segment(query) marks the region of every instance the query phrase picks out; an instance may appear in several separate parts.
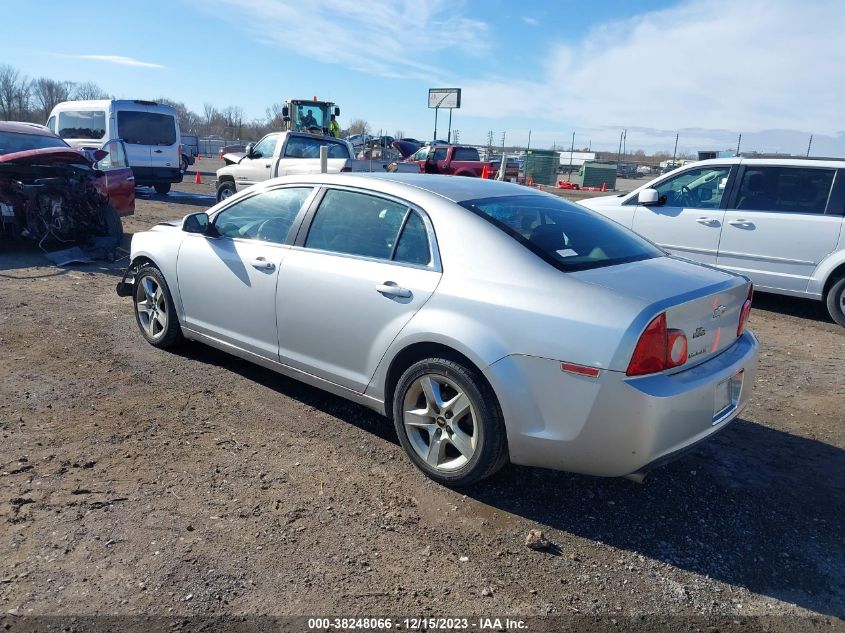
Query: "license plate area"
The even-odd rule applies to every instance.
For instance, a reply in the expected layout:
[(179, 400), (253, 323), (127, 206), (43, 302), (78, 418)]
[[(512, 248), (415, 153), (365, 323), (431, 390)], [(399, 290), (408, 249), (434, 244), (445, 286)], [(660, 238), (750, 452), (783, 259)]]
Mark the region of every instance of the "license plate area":
[(741, 370), (732, 376), (718, 383), (715, 390), (714, 401), (714, 406), (713, 425), (719, 424), (729, 418), (737, 408), (739, 403), (743, 379), (745, 373)]

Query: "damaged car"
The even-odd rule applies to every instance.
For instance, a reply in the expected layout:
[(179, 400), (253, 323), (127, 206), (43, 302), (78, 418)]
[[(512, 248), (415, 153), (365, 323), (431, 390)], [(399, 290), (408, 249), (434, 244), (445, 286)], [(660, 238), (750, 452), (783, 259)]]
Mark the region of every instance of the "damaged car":
[(98, 249), (105, 255), (114, 251), (122, 237), (121, 216), (134, 214), (134, 178), (126, 160), (125, 149), (121, 141), (113, 140), (96, 150), (71, 148), (67, 143), (44, 126), (17, 122), (0, 122), (0, 237), (33, 239), (45, 251), (67, 248), (72, 245)]

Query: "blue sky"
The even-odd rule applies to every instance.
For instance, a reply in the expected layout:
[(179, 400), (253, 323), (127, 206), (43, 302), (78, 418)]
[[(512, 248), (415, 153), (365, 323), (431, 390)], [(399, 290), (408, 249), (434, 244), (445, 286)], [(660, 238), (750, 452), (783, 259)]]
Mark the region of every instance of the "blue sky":
[[(200, 113), (204, 103), (241, 106), (249, 119), (263, 116), (267, 105), (286, 99), (316, 96), (339, 103), (342, 125), (357, 117), (390, 134), (401, 128), (408, 137), (431, 138), (434, 115), (426, 106), (429, 87), (462, 87), (462, 108), (453, 113), (453, 128), (460, 130), (462, 142), (484, 143), (489, 129), (498, 141), (505, 130), (508, 143), (526, 143), (531, 129), (533, 147), (567, 146), (574, 130), (577, 145), (609, 150), (617, 146), (621, 128), (628, 128), (627, 149), (672, 150), (676, 130), (680, 131), (680, 151), (735, 146), (738, 132), (743, 132), (743, 149), (805, 153), (810, 133), (815, 154), (845, 155), (845, 125), (842, 121), (845, 3), (838, 0), (653, 0), (645, 3), (632, 0), (521, 0), (147, 0), (143, 2), (27, 2), (0, 0), (4, 16), (4, 60), (29, 76), (94, 82), (121, 98), (174, 98)], [(438, 136), (445, 136), (447, 112), (439, 117)]]

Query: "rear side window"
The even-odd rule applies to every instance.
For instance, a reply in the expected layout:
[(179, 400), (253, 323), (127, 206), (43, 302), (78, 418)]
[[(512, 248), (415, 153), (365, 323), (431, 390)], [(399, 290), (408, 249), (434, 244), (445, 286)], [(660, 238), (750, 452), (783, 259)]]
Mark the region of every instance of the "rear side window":
[(405, 205), (367, 194), (330, 189), (325, 195), (312, 223), (304, 247), (351, 255), (423, 265), (430, 263), (430, 251), (425, 226), (419, 215)]
[(835, 170), (831, 169), (794, 167), (767, 167), (748, 166), (742, 178), (736, 199), (735, 208), (741, 210), (751, 210), (823, 214), (827, 205)]
[(58, 135), (63, 138), (78, 139), (102, 139), (105, 135), (106, 119), (106, 115), (104, 111), (96, 110), (98, 111), (63, 111), (58, 114)]
[(170, 115), (158, 113), (131, 111), (119, 111), (117, 115), (118, 135), (126, 144), (141, 145), (172, 145), (177, 142), (175, 118)]
[(512, 196), (464, 201), (459, 204), (493, 224), (541, 258), (563, 271), (575, 271), (636, 261), (662, 256), (663, 252), (639, 236), (618, 224), (586, 209), (560, 199), (537, 195), (524, 196)]
[(445, 160), (447, 155), (447, 148), (435, 148), (432, 153), (430, 160), (434, 162)]
[(349, 159), (350, 157), (347, 147), (341, 144), (323, 140), (298, 137), (290, 137), (287, 142), (284, 155), (286, 157), (311, 158), (319, 158), (320, 154), (320, 147), (324, 145), (328, 146), (328, 158), (332, 158)]
[(477, 149), (470, 147), (459, 147), (454, 149), (453, 156), (453, 160), (458, 161), (479, 161), (480, 159)]

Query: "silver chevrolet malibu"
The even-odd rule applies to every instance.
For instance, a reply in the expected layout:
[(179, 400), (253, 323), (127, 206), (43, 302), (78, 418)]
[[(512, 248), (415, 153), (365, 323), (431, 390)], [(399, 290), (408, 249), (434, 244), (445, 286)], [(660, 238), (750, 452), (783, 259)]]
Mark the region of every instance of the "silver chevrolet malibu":
[(747, 326), (753, 289), (747, 278), (670, 256), (622, 226), (556, 196), (508, 183), (450, 176), (325, 174), (275, 179), (247, 189), (210, 209), (133, 235), (130, 266), (116, 289), (121, 296), (131, 296), (140, 333), (153, 346), (166, 349), (185, 339), (197, 340), (367, 406), (393, 419), (400, 442), (414, 464), (433, 480), (455, 486), (471, 484), (495, 472), (506, 462), (605, 476), (638, 476), (724, 428), (747, 405), (756, 373), (758, 342)]

